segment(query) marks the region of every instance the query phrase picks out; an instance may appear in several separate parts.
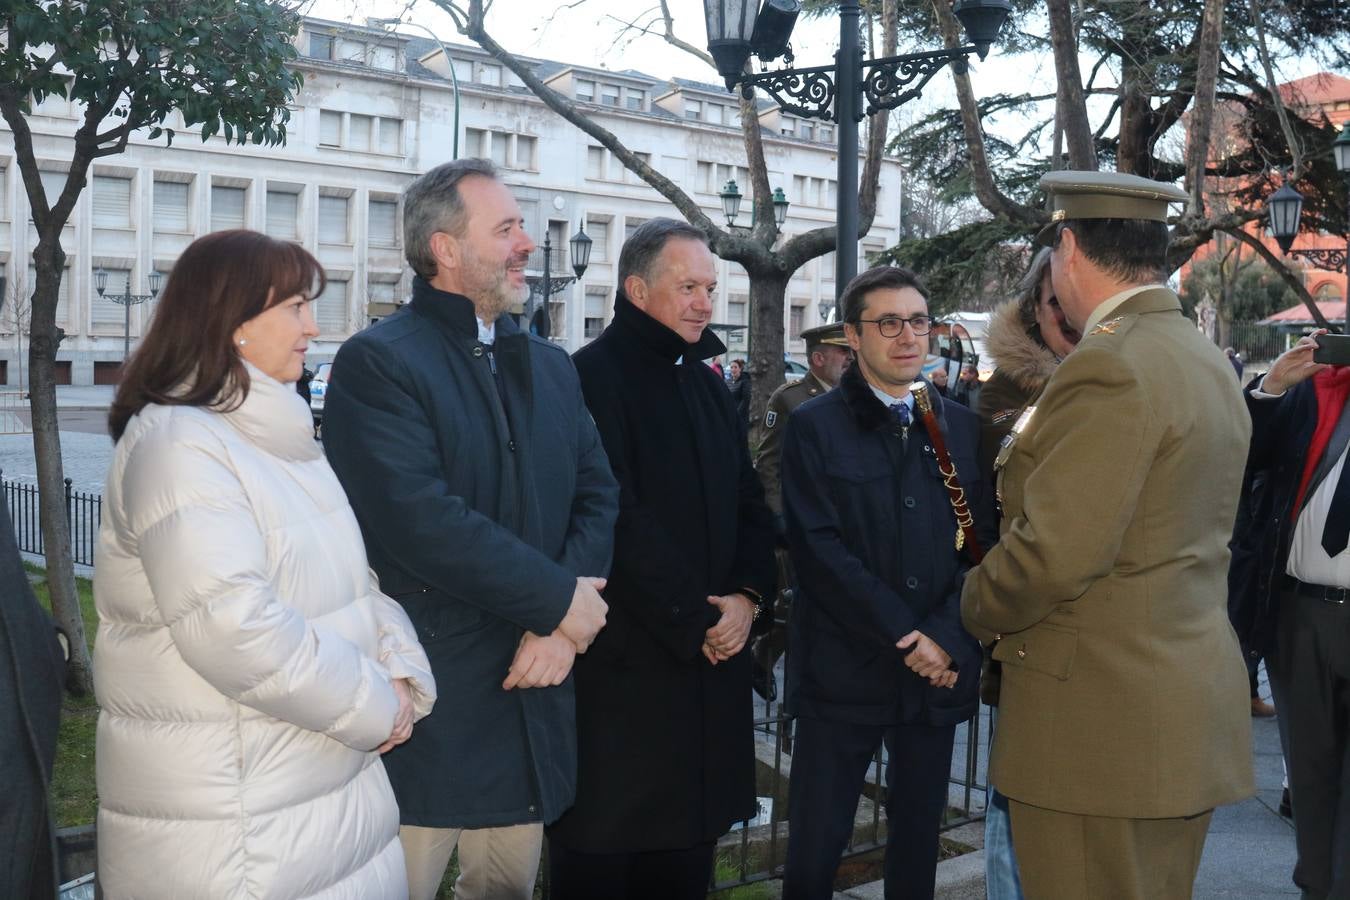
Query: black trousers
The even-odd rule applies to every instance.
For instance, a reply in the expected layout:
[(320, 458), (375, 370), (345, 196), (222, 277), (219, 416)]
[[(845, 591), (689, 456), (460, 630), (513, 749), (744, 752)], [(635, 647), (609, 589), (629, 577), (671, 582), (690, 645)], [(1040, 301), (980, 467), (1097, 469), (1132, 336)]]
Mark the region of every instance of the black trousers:
[(1350, 900), (1350, 604), (1337, 604), (1284, 591), (1281, 600), (1275, 652), (1266, 658), (1273, 691), (1287, 741), (1288, 773), (1298, 857), (1293, 878), (1306, 897)]
[(955, 726), (897, 725), (859, 725), (799, 717), (791, 771), (789, 801), (790, 826), (783, 894), (784, 900), (826, 900), (833, 896), (833, 879), (852, 832), (861, 790), (876, 749), (884, 740), (887, 750), (886, 785), (887, 843), (884, 870), (886, 900), (929, 900), (933, 897), (940, 822), (947, 799)]
[(574, 851), (550, 839), (549, 846), (550, 900), (633, 900), (639, 898), (654, 900), (702, 900), (707, 894), (712, 879), (715, 841), (680, 850), (597, 854)]

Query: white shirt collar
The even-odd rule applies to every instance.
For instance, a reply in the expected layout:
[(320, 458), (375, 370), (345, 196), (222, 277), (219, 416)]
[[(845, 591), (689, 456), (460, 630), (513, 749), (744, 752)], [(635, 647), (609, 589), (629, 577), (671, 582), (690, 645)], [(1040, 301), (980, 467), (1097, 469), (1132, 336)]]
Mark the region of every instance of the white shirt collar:
[(495, 343), (495, 321), (491, 323), (485, 323), (480, 319), (475, 316), (478, 332), (478, 339), (480, 343), (489, 345)]
[(873, 393), (885, 406), (890, 407), (897, 403), (903, 403), (912, 413), (913, 409), (913, 397), (911, 393), (907, 392), (902, 396), (898, 397), (891, 395), (868, 382), (869, 387)]

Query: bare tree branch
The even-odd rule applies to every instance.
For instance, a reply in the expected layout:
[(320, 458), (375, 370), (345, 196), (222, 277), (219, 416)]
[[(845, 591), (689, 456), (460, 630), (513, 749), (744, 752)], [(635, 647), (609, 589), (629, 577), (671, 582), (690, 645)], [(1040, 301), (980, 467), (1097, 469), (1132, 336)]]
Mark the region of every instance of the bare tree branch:
[(1241, 228), (1225, 228), (1224, 231), (1251, 247), (1281, 278), (1295, 293), (1308, 310), (1317, 326), (1333, 332), (1339, 332), (1323, 316), (1314, 299), (1297, 275), (1260, 240)]
[(1260, 0), (1247, 0), (1253, 29), (1257, 39), (1256, 44), (1258, 54), (1265, 77), (1266, 85), (1292, 159), (1291, 169), (1296, 179), (1303, 171), (1303, 150), (1290, 124), (1287, 111), (1274, 72), (1267, 43)]

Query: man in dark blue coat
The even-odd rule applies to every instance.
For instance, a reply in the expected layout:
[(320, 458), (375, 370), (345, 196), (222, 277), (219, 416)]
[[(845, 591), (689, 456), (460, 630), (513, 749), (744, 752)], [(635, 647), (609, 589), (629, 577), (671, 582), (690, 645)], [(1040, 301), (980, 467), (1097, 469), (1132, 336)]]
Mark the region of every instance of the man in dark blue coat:
[[(886, 898), (929, 898), (933, 895), (940, 820), (945, 806), (955, 727), (977, 710), (981, 648), (961, 625), (959, 602), (968, 561), (957, 548), (958, 524), (927, 425), (914, 409), (911, 388), (926, 358), (930, 324), (925, 291), (911, 271), (881, 266), (860, 274), (840, 297), (844, 327), (857, 361), (842, 377), (839, 389), (805, 403), (790, 416), (783, 450), (782, 476), (788, 543), (801, 582), (790, 630), (789, 657), (798, 719), (789, 795), (790, 832), (783, 897), (816, 900), (832, 897), (834, 873), (851, 833), (863, 781), (879, 742), (886, 742), (888, 840), (885, 864)], [(929, 388), (934, 415), (986, 548), (994, 538), (991, 500), (977, 469), (979, 420), (967, 407), (945, 401)]]
[(430, 658), (441, 696), (408, 742), (386, 754), (385, 763), (399, 803), (412, 900), (434, 898), (455, 845), (461, 862), (457, 898), (531, 898), (542, 844), (542, 827), (572, 805), (577, 781), (573, 662), (602, 628), (606, 607), (598, 593), (610, 563), (619, 493), (571, 363), (563, 350), (520, 331), (503, 312), (525, 293), (524, 269), (534, 244), (524, 232), (520, 209), (487, 160), (461, 160), (434, 168), (405, 190), (405, 253), (417, 274), (411, 304), (347, 341), (335, 359), (324, 422), (325, 448), (357, 515), (381, 588), (405, 606)]

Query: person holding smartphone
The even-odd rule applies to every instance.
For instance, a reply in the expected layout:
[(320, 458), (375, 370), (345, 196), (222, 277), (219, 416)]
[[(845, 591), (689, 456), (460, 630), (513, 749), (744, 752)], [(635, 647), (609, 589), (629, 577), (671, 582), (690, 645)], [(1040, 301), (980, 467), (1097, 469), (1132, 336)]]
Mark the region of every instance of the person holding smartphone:
[(1263, 380), (1245, 393), (1253, 427), (1248, 468), (1266, 474), (1270, 514), (1259, 526), (1255, 607), (1244, 642), (1249, 652), (1264, 652), (1287, 743), (1289, 785), (1298, 856), (1292, 879), (1309, 897), (1350, 895), (1350, 793), (1344, 790), (1350, 715), (1350, 468), (1346, 464), (1350, 435), (1350, 338), (1319, 330), (1303, 338), (1276, 360)]

